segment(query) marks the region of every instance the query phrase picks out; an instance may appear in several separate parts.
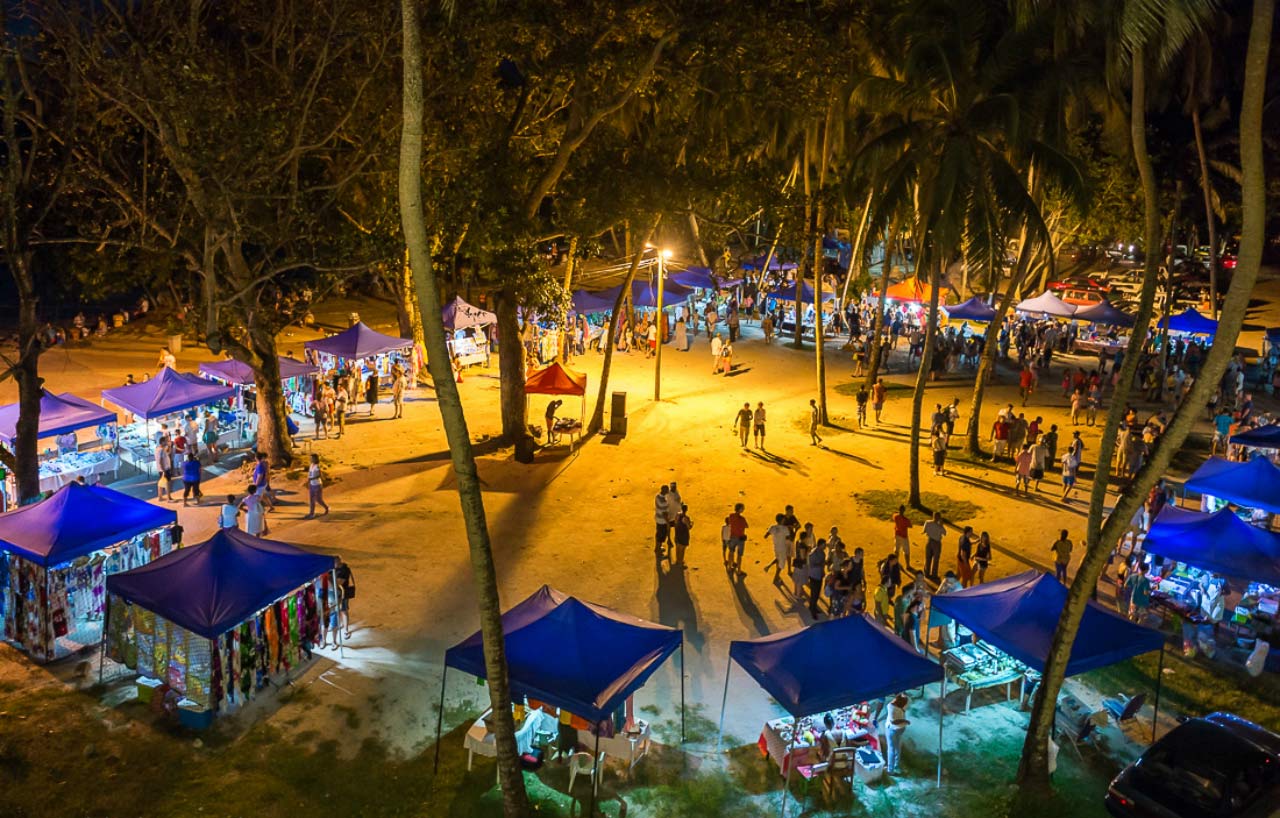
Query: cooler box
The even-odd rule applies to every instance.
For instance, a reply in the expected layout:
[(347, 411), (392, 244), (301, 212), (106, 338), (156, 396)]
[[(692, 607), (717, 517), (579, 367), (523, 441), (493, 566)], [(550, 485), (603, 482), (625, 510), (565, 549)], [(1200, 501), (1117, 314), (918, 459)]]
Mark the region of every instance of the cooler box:
[(136, 682), (137, 696), (139, 702), (146, 704), (150, 704), (153, 700), (156, 689), (162, 687), (164, 683), (159, 680), (147, 677), (139, 677)]
[(855, 772), (859, 780), (866, 784), (874, 783), (883, 779), (887, 773), (887, 766), (883, 757), (880, 752), (869, 747), (864, 747), (857, 750), (855, 754)]
[(185, 727), (200, 730), (208, 728), (212, 723), (213, 711), (205, 708), (192, 700), (184, 698), (178, 702), (178, 713), (180, 723)]

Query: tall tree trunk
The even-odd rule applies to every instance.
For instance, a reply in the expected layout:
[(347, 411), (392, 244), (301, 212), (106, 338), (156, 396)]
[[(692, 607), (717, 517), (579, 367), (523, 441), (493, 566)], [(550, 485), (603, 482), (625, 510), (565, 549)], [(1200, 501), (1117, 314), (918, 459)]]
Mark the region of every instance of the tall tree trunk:
[(855, 277), (860, 278), (865, 265), (866, 250), (865, 245), (869, 229), (872, 198), (872, 192), (869, 191), (863, 207), (862, 213), (854, 240), (849, 264), (839, 303), (841, 310), (846, 306), (849, 287)]
[(885, 236), (885, 254), (882, 264), (882, 271), (876, 311), (873, 322), (872, 343), (866, 372), (865, 385), (869, 390), (877, 379), (884, 356), (883, 342), (882, 341), (885, 309), (887, 300), (887, 290), (890, 282), (894, 229), (892, 228)]
[(563, 363), (568, 360), (567, 346), (570, 341), (568, 322), (569, 302), (579, 238), (575, 233), (569, 237), (569, 246), (563, 285), (565, 304), (559, 317), (559, 343), (558, 360)]
[(263, 327), (257, 320), (249, 320), (246, 334), (247, 362), (253, 370), (258, 418), (257, 451), (266, 454), (271, 465), (276, 468), (286, 468), (293, 461), (292, 441), (287, 428), (287, 412), (279, 366), (276, 332), (272, 326)]
[(414, 283), (412, 271), (407, 252), (404, 261), (397, 273), (397, 308), (399, 327), (401, 337), (411, 338), (418, 349), (425, 349), (425, 338), (419, 301)]
[(37, 310), (38, 301), (35, 293), (31, 253), (21, 252), (5, 254), (19, 294), (18, 355), (13, 371), (19, 392), (19, 413), (14, 444), (15, 476), (18, 504), (24, 504), (36, 500), (40, 496), (39, 472), (38, 432), (43, 381), (38, 374), (38, 362), (41, 351)]
[(1180, 210), (1183, 182), (1179, 178), (1175, 184), (1175, 192), (1167, 242), (1168, 251), (1165, 255), (1166, 296), (1162, 309), (1162, 316), (1157, 328), (1160, 336), (1160, 351), (1158, 369), (1160, 374), (1159, 395), (1162, 402), (1166, 399), (1164, 374), (1167, 370), (1170, 334), (1169, 323), (1173, 310), (1175, 291), (1174, 261), (1177, 239), (1177, 225), (1180, 218)]
[(1205, 212), (1209, 253), (1209, 273), (1211, 316), (1216, 319), (1218, 315), (1218, 278), (1219, 266), (1216, 221), (1212, 206), (1212, 190), (1209, 172), (1208, 158), (1203, 135), (1199, 106), (1197, 103), (1192, 110), (1193, 129), (1201, 175), (1201, 187)]
[[(1157, 184), (1146, 141), (1146, 68), (1144, 50), (1138, 47), (1132, 56), (1131, 141), (1144, 195), (1146, 256), (1143, 287), (1129, 347), (1125, 356), (1099, 445), (1086, 532), (1086, 556), (1069, 591), (1067, 602), (1060, 617), (1033, 709), (1018, 772), (1018, 782), (1024, 793), (1030, 795), (1046, 792), (1049, 788), (1048, 743), (1054, 720), (1055, 708), (1080, 620), (1093, 591), (1101, 566), (1088, 582), (1094, 563), (1092, 552), (1111, 549), (1104, 546), (1101, 519), (1105, 505), (1110, 465), (1125, 408), (1148, 336), (1158, 275), (1158, 251), (1161, 235)], [(1119, 504), (1112, 513), (1113, 520), (1122, 510)]]
[[(909, 455), (909, 475), (910, 485), (908, 503), (915, 508), (922, 508), (920, 481), (919, 453), (924, 392), (928, 381), (932, 362), (938, 321), (939, 295), (941, 277), (946, 261), (940, 254), (931, 264), (930, 281), (931, 291), (925, 331), (924, 348), (920, 361), (920, 366), (913, 395)], [(917, 270), (924, 259), (917, 257)]]
[(644, 245), (651, 241), (661, 220), (661, 213), (654, 218), (640, 250), (633, 255), (632, 261), (615, 301), (609, 322), (608, 336), (601, 340), (605, 347), (597, 399), (587, 430), (587, 434), (595, 434), (603, 428), (604, 409), (608, 393), (608, 384), (612, 357), (618, 335), (620, 321), (623, 317), (623, 308), (645, 252)]
[(428, 353), (427, 364), (435, 383), (439, 407), (453, 465), (468, 542), (471, 565), (477, 593), (499, 779), (505, 818), (521, 818), (531, 812), (519, 759), (508, 677), (496, 568), (491, 549), (482, 494), (463, 407), (451, 372), (425, 221), (421, 188), (421, 173), (424, 112), (422, 50), (417, 0), (401, 0), (403, 35), (403, 119), (399, 163), (399, 199), (402, 222), (415, 282), (426, 320), (424, 324)]
[(515, 459), (520, 462), (532, 462), (534, 450), (534, 441), (528, 430), (525, 393), (525, 351), (521, 336), (516, 293), (510, 285), (505, 285), (497, 292), (496, 315), (500, 341), (499, 360), (500, 403), (503, 438), (515, 447)]
[(704, 267), (710, 268), (710, 264), (700, 236), (700, 230), (696, 214), (694, 212), (692, 202), (689, 202), (688, 219), (692, 239), (696, 249), (700, 264)]
[(822, 278), (822, 254), (824, 205), (820, 203), (816, 206), (815, 221), (816, 230), (813, 243), (814, 259), (815, 352), (817, 398), (820, 424), (829, 425), (827, 398), (824, 343), (825, 343)]

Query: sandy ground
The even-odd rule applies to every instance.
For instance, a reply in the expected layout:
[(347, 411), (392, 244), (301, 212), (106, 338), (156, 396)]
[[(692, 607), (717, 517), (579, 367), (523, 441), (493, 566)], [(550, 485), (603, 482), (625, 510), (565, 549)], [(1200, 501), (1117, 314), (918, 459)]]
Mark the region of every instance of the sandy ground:
[[(664, 351), (662, 403), (652, 402), (654, 364), (635, 354), (615, 356), (611, 389), (629, 393), (630, 433), (619, 442), (590, 441), (570, 456), (541, 454), (533, 465), (516, 464), (503, 449), (482, 454), (479, 465), (504, 605), (513, 604), (545, 585), (685, 630), (687, 701), (698, 710), (704, 751), (720, 711), (729, 642), (794, 628), (807, 621), (761, 569), (771, 557), (763, 532), (787, 502), (821, 532), (837, 524), (850, 549), (862, 545), (871, 566), (892, 548), (890, 524), (869, 518), (854, 496), (874, 488), (905, 492), (912, 376), (895, 357), (888, 379), (904, 388), (892, 390), (882, 424), (863, 431), (827, 430), (823, 447), (810, 446), (804, 420), (814, 389), (813, 352), (764, 344), (754, 325), (735, 348), (737, 368), (732, 377), (712, 376), (706, 336), (695, 339), (691, 352)], [(386, 403), (372, 420), (356, 416), (343, 439), (308, 442), (336, 482), (326, 491), (333, 513), (308, 521), (301, 483), (278, 481), (287, 492), (271, 520), (273, 537), (342, 555), (353, 568), (360, 592), (353, 604), (354, 635), (342, 657), (330, 651), (303, 678), (320, 698), (305, 720), (283, 730), (331, 735), (373, 734), (407, 754), (420, 751), (433, 739), (443, 650), (478, 627), (467, 547), (438, 411), (429, 389), (419, 389), (407, 403), (403, 420), (392, 420)], [(953, 460), (951, 476), (935, 477), (923, 462), (923, 489), (973, 502), (979, 510), (969, 524), (990, 531), (996, 550), (992, 578), (1033, 568), (1051, 570), (1049, 545), (1062, 527), (1081, 537), (1086, 505), (1055, 502), (1060, 486), (1051, 474), (1041, 496), (1014, 497), (1011, 472)], [(154, 321), (87, 347), (51, 352), (40, 363), (49, 389), (91, 396), (153, 366), (162, 334)], [(686, 571), (655, 564), (652, 543), (652, 498), (659, 484), (676, 479), (696, 525)], [(731, 674), (725, 734), (753, 742), (764, 720), (780, 711), (740, 669)], [(473, 440), (493, 435), (499, 427), (497, 369), (468, 371), (461, 387)], [(718, 546), (720, 522), (735, 502), (744, 502), (750, 527), (744, 579), (727, 577)], [(743, 401), (764, 401), (769, 413), (768, 457), (740, 448), (729, 424)], [(678, 715), (680, 668), (674, 659), (637, 695), (638, 706), (657, 706), (662, 721)], [(473, 680), (449, 674), (446, 732), (478, 714), (488, 696)], [(229, 475), (206, 484), (206, 506), (178, 511), (191, 543), (213, 531), (217, 496), (238, 487)], [(832, 344), (827, 355), (831, 413), (851, 427), (855, 401), (834, 388), (851, 381), (852, 362)], [(1050, 379), (1025, 411), (1068, 430), (1066, 403)], [(973, 377), (956, 375), (929, 387), (925, 409), (959, 396), (967, 408)], [(382, 331), (394, 327), (390, 305), (366, 300), (357, 305), (366, 321)], [(589, 374), (588, 413), (594, 402), (601, 357), (593, 353), (573, 363)], [(1012, 398), (1012, 374), (1006, 371), (987, 403), (989, 415)], [(282, 338), (281, 352), (301, 355), (301, 341), (315, 335), (298, 331)], [(339, 303), (320, 313), (321, 321), (337, 327), (351, 304)], [(190, 372), (209, 352), (188, 350), (179, 356), (179, 368)], [(911, 731), (922, 749), (937, 745), (931, 728)], [(1100, 429), (1082, 427), (1089, 461)], [(944, 570), (954, 559), (955, 529), (944, 544)], [(0, 401), (15, 400), (12, 380), (0, 384)], [(529, 414), (540, 419), (546, 399), (536, 398)], [(147, 497), (152, 487), (136, 484), (130, 491)], [(355, 729), (348, 710), (361, 714)]]

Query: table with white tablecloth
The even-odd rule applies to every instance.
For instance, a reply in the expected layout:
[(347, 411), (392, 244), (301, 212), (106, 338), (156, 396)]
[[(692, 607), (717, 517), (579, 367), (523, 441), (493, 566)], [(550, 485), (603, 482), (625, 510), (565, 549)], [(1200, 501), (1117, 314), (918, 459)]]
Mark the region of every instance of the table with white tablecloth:
[[(651, 743), (651, 725), (643, 719), (637, 719), (632, 730), (622, 732), (610, 737), (604, 736), (599, 737), (599, 750), (608, 757), (624, 760), (629, 771), (648, 753)], [(559, 721), (557, 716), (548, 714), (540, 708), (527, 710), (522, 726), (516, 733), (517, 746), (519, 753), (526, 753), (535, 747), (543, 746), (555, 740), (559, 731)], [(496, 757), (495, 739), (485, 723), (492, 710), (486, 710), (472, 725), (464, 738), (464, 747), (468, 752), (468, 769), (470, 769), (474, 755)], [(581, 746), (595, 748), (597, 738), (589, 729), (578, 729), (577, 743)]]
[(53, 491), (82, 477), (90, 484), (100, 483), (100, 476), (108, 473), (116, 475), (119, 465), (119, 457), (108, 451), (95, 451), (69, 453), (40, 463), (39, 469), (40, 491)]

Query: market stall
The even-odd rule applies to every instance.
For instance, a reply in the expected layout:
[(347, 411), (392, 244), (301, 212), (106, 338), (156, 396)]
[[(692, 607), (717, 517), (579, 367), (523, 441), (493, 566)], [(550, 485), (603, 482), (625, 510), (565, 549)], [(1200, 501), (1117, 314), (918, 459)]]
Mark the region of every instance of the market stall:
[[(648, 749), (650, 726), (634, 716), (630, 698), (674, 652), (681, 654), (681, 734), (684, 729), (683, 632), (582, 601), (545, 586), (502, 615), (510, 687), (523, 719), (525, 712), (541, 709), (550, 716), (555, 710), (563, 741), (593, 747), (593, 759), (601, 752), (633, 762)], [(435, 761), (438, 766), (448, 668), (483, 679), (487, 677), (481, 636), (478, 632), (445, 651)]]
[[(41, 440), (56, 438), (55, 447), (45, 449), (39, 456), (40, 491), (52, 491), (81, 477), (92, 483), (98, 482), (97, 478), (108, 472), (114, 475), (118, 469), (118, 458), (114, 451), (117, 418), (115, 413), (70, 393), (55, 395), (47, 390), (41, 390), (37, 438)], [(20, 408), (16, 403), (0, 407), (0, 442), (12, 449), (17, 436), (17, 424)], [(7, 509), (10, 499), (16, 496), (13, 475), (7, 475), (0, 510)], [(91, 428), (97, 430), (93, 438), (82, 441), (76, 432)]]
[(106, 488), (70, 483), (43, 501), (0, 515), (0, 599), (6, 640), (16, 644), (38, 661), (51, 661), (102, 641), (104, 610), (104, 582), (113, 574), (147, 564), (170, 550), (177, 513)]
[[(815, 320), (817, 313), (815, 306), (815, 291), (813, 285), (806, 279), (800, 282), (800, 297), (797, 304), (795, 282), (786, 283), (766, 293), (764, 299), (766, 310), (772, 312), (781, 304), (785, 310), (781, 321), (777, 326), (778, 335), (794, 334), (797, 312), (799, 308), (803, 323), (802, 334), (811, 337), (815, 335)], [(822, 295), (822, 309), (825, 331), (830, 332), (836, 295), (832, 290), (824, 289)]]
[[(314, 380), (319, 371), (318, 366), (279, 355), (279, 368), (286, 406), (291, 413), (301, 416), (313, 415), (312, 400)], [(197, 371), (205, 377), (236, 389), (234, 406), (251, 414), (257, 413), (254, 392), (255, 377), (252, 367), (240, 360), (229, 359), (220, 361), (201, 363)]]
[(1218, 327), (1218, 322), (1203, 315), (1191, 307), (1181, 313), (1171, 316), (1167, 322), (1161, 322), (1161, 327), (1166, 328), (1171, 332), (1175, 332), (1194, 335), (1215, 335)]
[(447, 333), (446, 338), (450, 354), (463, 366), (487, 364), (490, 357), (490, 341), (485, 328), (496, 323), (496, 314), (471, 305), (459, 296), (442, 308), (443, 325)]
[(587, 383), (587, 374), (568, 370), (557, 362), (534, 372), (527, 378), (525, 386), (526, 400), (526, 414), (528, 411), (529, 395), (576, 396), (580, 397), (580, 416), (577, 420), (570, 418), (557, 418), (552, 428), (547, 429), (547, 444), (551, 445), (558, 442), (559, 438), (567, 436), (571, 441), (581, 435), (585, 418), (585, 394)]
[[(1141, 550), (1173, 564), (1151, 574), (1153, 608), (1164, 614), (1173, 614), (1192, 626), (1213, 628), (1224, 622), (1235, 634), (1239, 648), (1252, 649), (1259, 639), (1273, 645), (1279, 633), (1277, 612), (1280, 608), (1280, 534), (1249, 524), (1228, 507), (1210, 514), (1166, 506), (1150, 525)], [(1217, 576), (1231, 579), (1230, 605), (1224, 598), (1220, 612), (1209, 607), (1224, 591)]]
[[(927, 305), (932, 299), (932, 287), (928, 282), (917, 277), (911, 277), (886, 287), (885, 298), (904, 303), (913, 303)], [(945, 304), (946, 298), (945, 293), (939, 291), (939, 305)]]
[(713, 291), (719, 290), (721, 286), (710, 268), (697, 266), (691, 266), (682, 270), (674, 271), (669, 274), (668, 280), (686, 288)]
[(327, 376), (331, 370), (358, 367), (362, 370), (364, 378), (375, 372), (380, 380), (390, 384), (393, 368), (398, 362), (409, 376), (408, 382), (410, 386), (416, 384), (416, 368), (412, 340), (383, 334), (358, 321), (349, 328), (326, 338), (305, 342), (303, 347), (314, 355), (318, 364)]
[[(798, 268), (797, 262), (780, 260), (775, 254), (769, 261), (768, 270), (770, 272), (794, 270)], [(740, 262), (740, 268), (749, 271), (763, 271), (764, 269), (767, 256), (762, 255), (757, 257)]]
[(180, 718), (189, 726), (206, 727), (215, 712), (239, 706), (273, 683), (272, 676), (287, 675), (310, 660), (312, 647), (321, 642), (337, 601), (333, 599), (335, 559), (285, 543), (255, 537), (235, 528), (224, 528), (202, 543), (175, 551), (146, 565), (109, 577), (106, 586), (109, 599), (105, 656), (138, 672), (140, 697), (164, 695), (169, 691), (182, 698), (176, 703)]
[(855, 749), (856, 772), (865, 780), (883, 774), (883, 760), (879, 754), (879, 711), (883, 709), (882, 699), (904, 691), (944, 680), (942, 669), (865, 615), (852, 615), (765, 637), (731, 642), (719, 728), (722, 735), (733, 663), (739, 664), (790, 716), (772, 720), (765, 725), (758, 743), (763, 753), (778, 763), (780, 774), (789, 781), (793, 768), (807, 777), (809, 769), (818, 761), (816, 749), (826, 714), (830, 715)]
[[(953, 620), (972, 634), (974, 645), (962, 644), (941, 654), (948, 677), (966, 692), (967, 710), (974, 690), (994, 686), (1025, 685), (1024, 696), (1038, 684), (1053, 642), (1053, 636), (1067, 596), (1067, 588), (1051, 576), (1034, 570), (957, 591), (933, 596), (926, 622), (927, 631), (935, 612)], [(1158, 631), (1138, 625), (1090, 601), (1082, 617), (1066, 670), (1067, 677), (1115, 663), (1151, 651), (1160, 650), (1163, 667), (1164, 636)], [(1158, 713), (1160, 685), (1158, 677), (1155, 702)]]
[(1073, 305), (1066, 303), (1051, 292), (1046, 291), (1042, 295), (1019, 302), (1015, 307), (1016, 311), (1030, 315), (1037, 315), (1054, 318), (1073, 318), (1078, 308)]
[(979, 323), (988, 323), (996, 317), (996, 310), (992, 307), (980, 296), (975, 296), (966, 301), (954, 306), (943, 306), (944, 311), (950, 320), (959, 321), (969, 321)]
[(1202, 464), (1184, 484), (1187, 491), (1201, 493), (1200, 511), (1217, 511), (1229, 502), (1255, 511), (1255, 518), (1261, 520), (1272, 514), (1280, 513), (1280, 470), (1265, 457), (1256, 457), (1244, 462), (1231, 461), (1214, 457)]
[(1280, 424), (1272, 423), (1234, 434), (1230, 439), (1230, 444), (1253, 448), (1280, 450)]
[(237, 413), (230, 408), (230, 401), (236, 395), (233, 388), (212, 382), (195, 374), (181, 373), (164, 366), (152, 380), (101, 391), (104, 400), (132, 414), (134, 421), (118, 430), (117, 450), (121, 458), (140, 470), (149, 471), (154, 468), (154, 440), (152, 436), (161, 423), (180, 424), (191, 410), (204, 407), (206, 415), (215, 418), (221, 447), (241, 440), (245, 419), (244, 412)]

